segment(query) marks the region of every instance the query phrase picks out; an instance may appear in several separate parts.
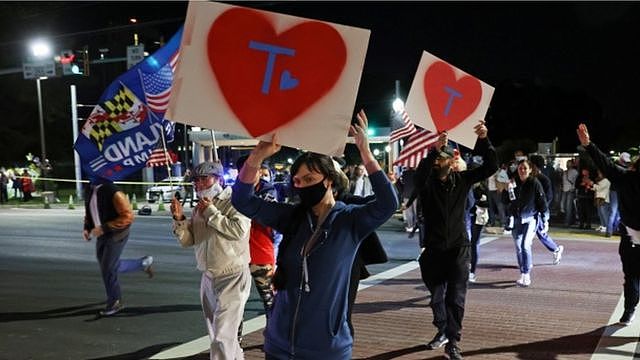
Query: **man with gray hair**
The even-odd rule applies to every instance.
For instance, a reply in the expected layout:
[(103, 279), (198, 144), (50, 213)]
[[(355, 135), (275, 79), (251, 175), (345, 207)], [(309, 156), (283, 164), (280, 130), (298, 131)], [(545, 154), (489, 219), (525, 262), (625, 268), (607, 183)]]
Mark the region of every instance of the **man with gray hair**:
[(180, 201), (174, 197), (170, 206), (174, 221), (173, 233), (182, 247), (194, 247), (198, 270), (202, 271), (200, 294), (201, 301), (210, 340), (210, 359), (244, 359), (243, 353), (238, 340), (238, 329), (242, 320), (245, 304), (249, 296), (251, 278), (249, 268), (249, 235), (251, 220), (240, 213), (231, 205), (232, 187), (222, 188), (224, 171), (220, 162), (203, 162), (194, 168), (192, 173), (195, 190), (199, 199), (190, 219), (185, 218)]

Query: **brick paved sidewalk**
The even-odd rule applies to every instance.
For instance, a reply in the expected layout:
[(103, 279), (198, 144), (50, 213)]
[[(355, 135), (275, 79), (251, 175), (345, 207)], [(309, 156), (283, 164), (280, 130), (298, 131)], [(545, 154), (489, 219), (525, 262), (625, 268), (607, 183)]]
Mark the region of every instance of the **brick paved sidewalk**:
[[(532, 274), (533, 282), (531, 288), (516, 288), (514, 282), (518, 275), (512, 240), (506, 236), (482, 246), (477, 274), (479, 283), (469, 285), (461, 348), (466, 359), (589, 359), (597, 346), (603, 331), (620, 298), (622, 281), (616, 241), (558, 241), (567, 247), (561, 264), (553, 266), (551, 254), (534, 239), (534, 268)], [(428, 351), (424, 345), (435, 334), (426, 290), (417, 268), (405, 274), (359, 292), (353, 316), (356, 334), (353, 359), (443, 359), (443, 350)], [(245, 359), (264, 359), (261, 347), (263, 340), (262, 331), (257, 331), (244, 337)]]

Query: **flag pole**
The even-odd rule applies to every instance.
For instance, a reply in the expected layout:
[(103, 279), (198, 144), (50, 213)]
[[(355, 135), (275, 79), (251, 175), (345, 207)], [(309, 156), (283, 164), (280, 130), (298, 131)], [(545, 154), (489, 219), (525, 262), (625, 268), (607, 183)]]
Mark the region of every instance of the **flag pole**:
[(215, 138), (214, 130), (212, 129), (210, 129), (210, 133), (212, 142), (212, 157), (215, 162), (219, 161), (219, 157), (218, 156), (216, 143)]

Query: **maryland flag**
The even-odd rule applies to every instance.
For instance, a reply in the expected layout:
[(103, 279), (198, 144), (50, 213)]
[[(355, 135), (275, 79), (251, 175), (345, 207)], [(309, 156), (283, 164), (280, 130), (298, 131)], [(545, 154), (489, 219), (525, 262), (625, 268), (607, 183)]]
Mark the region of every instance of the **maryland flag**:
[(112, 98), (105, 100), (96, 106), (82, 128), (82, 133), (94, 143), (102, 153), (104, 141), (109, 137), (115, 134), (134, 128), (147, 118), (147, 109), (141, 101), (123, 84), (120, 85)]
[(114, 80), (104, 92), (90, 115), (83, 125), (81, 133), (76, 140), (74, 147), (80, 157), (83, 170), (89, 179), (101, 178), (117, 181), (125, 178), (135, 171), (145, 167), (154, 149), (160, 144), (165, 144), (173, 139), (174, 128), (171, 121), (165, 119), (163, 109), (156, 106), (157, 99), (151, 96), (155, 94), (168, 101), (172, 80), (172, 69), (176, 66), (177, 56), (183, 31), (182, 27), (170, 40), (167, 44)]

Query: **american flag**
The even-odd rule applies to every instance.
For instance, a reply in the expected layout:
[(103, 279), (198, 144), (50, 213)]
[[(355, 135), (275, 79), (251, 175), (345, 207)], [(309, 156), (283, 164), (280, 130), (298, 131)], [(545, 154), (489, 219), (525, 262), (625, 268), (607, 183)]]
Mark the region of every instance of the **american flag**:
[(423, 129), (416, 129), (415, 133), (409, 137), (400, 153), (398, 158), (394, 161), (394, 165), (400, 165), (411, 168), (416, 168), (422, 158), (424, 158), (427, 154), (429, 147), (438, 140), (438, 133)]
[(153, 150), (146, 164), (147, 167), (151, 167), (162, 166), (169, 164), (173, 164), (173, 159), (169, 152), (164, 150), (163, 148), (158, 148)]
[(389, 143), (391, 143), (400, 140), (400, 139), (413, 134), (417, 131), (414, 125), (406, 111), (402, 109), (402, 113), (394, 115), (394, 117), (401, 117), (401, 123), (396, 119), (392, 119), (393, 122), (392, 125), (395, 129), (391, 130)]
[(141, 72), (141, 76), (145, 94), (147, 105), (154, 113), (163, 113), (167, 110), (171, 93), (173, 76), (179, 55), (178, 51), (171, 56), (168, 63), (161, 67), (157, 72), (151, 73), (147, 73)]

